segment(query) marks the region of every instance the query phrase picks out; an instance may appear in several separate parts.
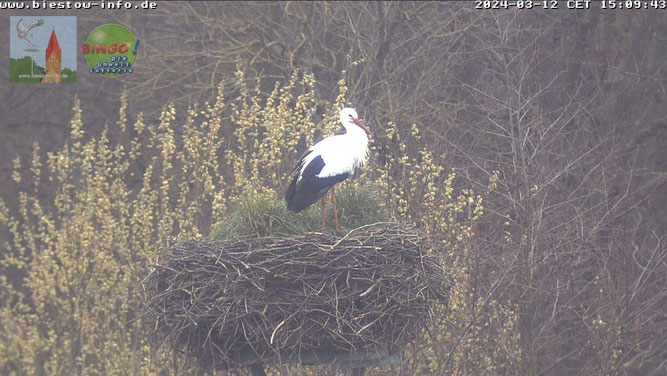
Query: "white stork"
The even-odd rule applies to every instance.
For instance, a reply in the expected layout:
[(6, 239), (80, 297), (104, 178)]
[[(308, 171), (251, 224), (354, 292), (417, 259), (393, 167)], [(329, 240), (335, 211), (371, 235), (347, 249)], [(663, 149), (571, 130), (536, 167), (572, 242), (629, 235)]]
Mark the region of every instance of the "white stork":
[[(16, 26), (17, 32), (18, 37), (27, 41), (29, 45), (29, 48), (34, 48), (32, 41), (33, 36), (32, 29), (40, 26), (44, 24), (43, 18), (28, 24), (30, 25), (26, 28), (23, 23), (23, 17), (18, 22)], [(30, 38), (27, 36), (30, 35)]]
[(368, 149), (370, 129), (359, 120), (357, 112), (354, 108), (344, 108), (340, 113), (340, 121), (345, 129), (346, 133), (326, 138), (317, 143), (309, 149), (299, 161), (294, 170), (294, 177), (286, 192), (287, 207), (290, 211), (297, 212), (304, 210), (322, 197), (322, 231), (326, 232), (326, 195), (329, 189), (331, 190), (336, 230), (339, 231), (334, 185), (345, 180), (365, 163), (369, 153)]

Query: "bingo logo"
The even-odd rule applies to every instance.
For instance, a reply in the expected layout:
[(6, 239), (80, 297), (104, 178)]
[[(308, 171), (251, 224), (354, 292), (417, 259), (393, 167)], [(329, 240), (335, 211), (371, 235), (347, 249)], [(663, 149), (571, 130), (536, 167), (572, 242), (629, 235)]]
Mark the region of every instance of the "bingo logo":
[(82, 52), (85, 56), (90, 68), (88, 73), (97, 74), (107, 77), (113, 77), (133, 72), (133, 66), (136, 60), (139, 46), (139, 41), (126, 27), (116, 24), (105, 24), (95, 29), (89, 36), (86, 41), (82, 46)]

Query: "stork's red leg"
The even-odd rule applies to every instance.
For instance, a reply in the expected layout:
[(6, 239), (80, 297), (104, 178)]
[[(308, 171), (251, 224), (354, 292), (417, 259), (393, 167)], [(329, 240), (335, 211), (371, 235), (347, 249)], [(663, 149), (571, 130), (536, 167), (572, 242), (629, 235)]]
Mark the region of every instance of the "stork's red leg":
[(335, 192), (333, 186), (331, 190), (332, 194), (332, 198), (334, 215), (335, 222), (336, 228), (336, 232), (339, 232), (339, 223), (337, 215), (337, 206)]
[(327, 195), (325, 194), (322, 198), (322, 233), (326, 233), (326, 207)]

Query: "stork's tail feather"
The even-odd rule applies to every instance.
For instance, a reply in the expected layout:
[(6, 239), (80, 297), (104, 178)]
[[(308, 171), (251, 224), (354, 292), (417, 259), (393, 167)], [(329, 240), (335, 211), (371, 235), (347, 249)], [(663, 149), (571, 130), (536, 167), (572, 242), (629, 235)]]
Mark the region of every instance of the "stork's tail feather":
[(350, 175), (347, 173), (324, 178), (318, 178), (314, 176), (308, 176), (304, 177), (297, 183), (296, 176), (286, 191), (286, 196), (287, 206), (288, 210), (295, 212), (299, 212), (307, 208), (319, 200), (328, 192), (330, 188), (346, 179)]
[(298, 212), (302, 210), (303, 210), (303, 208), (299, 209), (297, 207), (295, 198), (296, 188), (296, 179), (297, 178), (293, 179), (286, 192), (285, 199), (287, 203), (287, 209), (293, 212)]

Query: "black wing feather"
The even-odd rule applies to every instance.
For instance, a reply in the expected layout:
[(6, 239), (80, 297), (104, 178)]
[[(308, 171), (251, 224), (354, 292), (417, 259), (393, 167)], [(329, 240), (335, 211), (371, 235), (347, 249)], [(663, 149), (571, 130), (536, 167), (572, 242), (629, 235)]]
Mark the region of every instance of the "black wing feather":
[(287, 203), (287, 207), (290, 211), (297, 212), (302, 211), (317, 201), (326, 194), (328, 190), (336, 184), (346, 179), (349, 175), (348, 173), (322, 178), (317, 177), (325, 165), (321, 156), (317, 156), (304, 168), (300, 181), (298, 172), (303, 165), (305, 157), (301, 159), (295, 170), (297, 172), (287, 190), (285, 198)]

